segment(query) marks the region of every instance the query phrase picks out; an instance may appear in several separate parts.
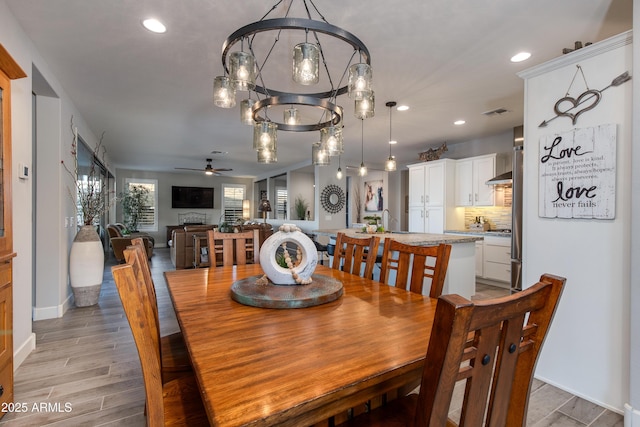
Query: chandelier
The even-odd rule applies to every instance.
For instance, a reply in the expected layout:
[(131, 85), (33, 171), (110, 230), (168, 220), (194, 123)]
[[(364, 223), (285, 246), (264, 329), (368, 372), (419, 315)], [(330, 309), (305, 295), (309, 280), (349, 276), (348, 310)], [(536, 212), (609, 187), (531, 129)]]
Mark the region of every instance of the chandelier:
[[(224, 73), (214, 79), (214, 105), (223, 108), (235, 108), (237, 92), (243, 93), (240, 103), (240, 122), (254, 127), (253, 148), (258, 154), (258, 162), (270, 163), (276, 160), (277, 131), (309, 132), (318, 130), (321, 134), (312, 147), (314, 164), (327, 164), (328, 157), (343, 154), (343, 108), (337, 104), (337, 97), (346, 93), (354, 103), (354, 115), (360, 119), (373, 117), (375, 100), (372, 85), (372, 71), (369, 51), (362, 41), (353, 34), (328, 22), (320, 12), (312, 0), (279, 0), (260, 20), (237, 29), (224, 41), (221, 57)], [(293, 5), (300, 4), (303, 17), (291, 17)], [(282, 79), (284, 63), (290, 70), (290, 78)], [(284, 17), (269, 17), (279, 9), (284, 11)]]

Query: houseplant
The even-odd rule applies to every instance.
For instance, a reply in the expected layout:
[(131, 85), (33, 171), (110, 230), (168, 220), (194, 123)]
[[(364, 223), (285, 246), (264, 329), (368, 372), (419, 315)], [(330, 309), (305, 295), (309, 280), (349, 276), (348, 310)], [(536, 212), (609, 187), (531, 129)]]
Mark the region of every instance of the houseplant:
[(92, 152), (90, 165), (81, 167), (78, 163), (78, 138), (77, 129), (74, 125), (72, 116), (71, 123), (73, 138), (71, 146), (73, 165), (67, 165), (62, 159), (61, 164), (71, 178), (73, 185), (67, 188), (74, 206), (76, 217), (80, 218), (81, 225), (75, 237), (71, 247), (69, 265), (69, 276), (76, 306), (81, 307), (95, 305), (98, 301), (102, 282), (104, 265), (104, 250), (99, 236), (96, 230), (100, 216), (109, 209), (114, 200), (110, 196), (107, 186), (107, 182), (103, 179), (95, 161), (99, 158), (104, 160), (105, 150), (102, 144), (104, 132)]
[(304, 220), (306, 216), (307, 212), (309, 206), (307, 201), (300, 195), (298, 195), (295, 200), (294, 205), (294, 209), (296, 213), (297, 219), (302, 220)]
[(138, 232), (138, 224), (145, 208), (150, 205), (149, 200), (149, 196), (150, 190), (146, 187), (142, 185), (133, 185), (125, 191), (121, 193), (119, 199), (122, 204), (125, 226), (129, 232)]

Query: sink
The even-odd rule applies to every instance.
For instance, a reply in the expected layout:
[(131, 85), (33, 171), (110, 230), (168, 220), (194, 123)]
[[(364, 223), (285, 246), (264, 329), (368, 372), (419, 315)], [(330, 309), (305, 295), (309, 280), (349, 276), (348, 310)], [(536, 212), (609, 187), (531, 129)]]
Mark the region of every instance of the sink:
[(387, 233), (392, 234), (416, 234), (416, 232), (404, 231), (387, 231)]

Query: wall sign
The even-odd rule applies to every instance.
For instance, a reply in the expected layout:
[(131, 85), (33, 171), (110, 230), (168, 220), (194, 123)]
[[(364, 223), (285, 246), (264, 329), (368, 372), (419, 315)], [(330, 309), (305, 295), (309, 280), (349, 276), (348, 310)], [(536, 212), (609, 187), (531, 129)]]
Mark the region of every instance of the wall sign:
[(563, 133), (541, 137), (539, 144), (539, 216), (549, 218), (566, 218), (615, 219), (616, 140), (616, 124), (607, 124), (594, 127), (575, 129)]

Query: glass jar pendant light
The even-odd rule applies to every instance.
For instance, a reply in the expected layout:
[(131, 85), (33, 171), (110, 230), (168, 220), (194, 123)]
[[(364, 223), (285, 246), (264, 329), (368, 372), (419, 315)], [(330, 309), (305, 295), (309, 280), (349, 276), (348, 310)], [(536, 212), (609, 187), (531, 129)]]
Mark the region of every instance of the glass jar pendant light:
[(226, 76), (217, 76), (214, 80), (213, 90), (214, 92), (214, 104), (219, 107), (224, 108), (231, 108), (235, 107), (236, 103), (235, 97), (236, 93), (235, 88), (230, 78)]
[(245, 100), (241, 101), (240, 107), (241, 123), (247, 125), (254, 125), (255, 123), (253, 119), (253, 113), (252, 109), (256, 101), (250, 98)]
[(312, 145), (312, 159), (314, 165), (323, 166), (329, 165), (330, 161), (330, 157), (321, 142), (317, 142)]
[(292, 76), (294, 81), (302, 85), (311, 85), (319, 83), (319, 50), (317, 46), (307, 42), (298, 44), (294, 47), (293, 56), (293, 72)]
[(375, 114), (375, 95), (372, 90), (369, 95), (363, 96), (362, 99), (354, 101), (355, 105), (354, 112), (355, 117), (359, 119), (364, 119), (373, 117)]
[(367, 63), (358, 63), (350, 66), (349, 68), (348, 91), (349, 97), (355, 100), (360, 100), (371, 93), (372, 89), (372, 69)]
[(293, 125), (298, 124), (298, 109), (292, 106), (287, 109), (284, 110), (284, 123), (288, 125)]
[(389, 156), (385, 163), (385, 171), (396, 171), (396, 162), (395, 158), (391, 153), (391, 146), (397, 142), (392, 139), (392, 108), (396, 106), (396, 102), (390, 101), (385, 104), (389, 109), (389, 121), (390, 119), (389, 132), (390, 135), (389, 140)]
[(329, 156), (335, 156), (343, 153), (344, 150), (343, 145), (343, 136), (341, 127), (332, 126), (328, 126), (320, 130), (320, 134), (321, 136), (320, 141), (323, 145)]
[(259, 152), (265, 150), (275, 152), (277, 143), (277, 126), (275, 123), (267, 121), (262, 121), (254, 124), (253, 149)]
[(229, 73), (236, 90), (245, 91), (252, 90), (255, 86), (255, 73), (256, 69), (254, 56), (249, 53), (242, 51), (237, 51), (230, 54), (229, 61), (230, 70)]

